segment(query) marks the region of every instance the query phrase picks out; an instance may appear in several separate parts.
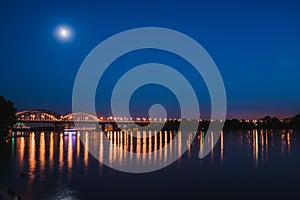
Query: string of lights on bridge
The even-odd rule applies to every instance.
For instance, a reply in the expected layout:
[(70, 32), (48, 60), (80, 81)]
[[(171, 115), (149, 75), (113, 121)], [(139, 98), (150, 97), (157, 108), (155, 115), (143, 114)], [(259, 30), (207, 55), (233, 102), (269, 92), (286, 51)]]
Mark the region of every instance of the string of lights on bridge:
[[(180, 121), (183, 119), (173, 118), (154, 118), (138, 117), (134, 118), (130, 117), (118, 117), (112, 116), (106, 117), (101, 115), (95, 116), (95, 115), (83, 112), (72, 113), (65, 115), (61, 115), (53, 111), (47, 110), (28, 110), (24, 111), (18, 112), (16, 114), (16, 120), (20, 122), (73, 122), (71, 121), (89, 122), (140, 122), (163, 123), (169, 121)], [(202, 121), (202, 118), (197, 120)], [(209, 121), (213, 121), (215, 120), (211, 120)], [(191, 119), (186, 119), (189, 120)]]

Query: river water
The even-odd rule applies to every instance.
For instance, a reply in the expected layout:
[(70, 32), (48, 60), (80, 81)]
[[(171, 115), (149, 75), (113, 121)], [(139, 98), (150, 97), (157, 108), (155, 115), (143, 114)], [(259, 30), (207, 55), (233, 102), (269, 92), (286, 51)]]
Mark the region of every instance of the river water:
[[(199, 159), (198, 155), (205, 133), (197, 133), (194, 140), (192, 134), (178, 141), (168, 150), (161, 148), (170, 142), (174, 136), (189, 133), (157, 132), (150, 131), (136, 134), (153, 135), (152, 139), (131, 140), (129, 132), (114, 132), (108, 133), (89, 131), (83, 131), (78, 135), (66, 135), (55, 132), (28, 132), (26, 137), (20, 137), (14, 138), (6, 143), (1, 141), (0, 172), (0, 198), (19, 196), (23, 199), (103, 199), (112, 198), (138, 199), (151, 198), (156, 199), (185, 198), (206, 198), (215, 199), (220, 198), (243, 199), (278, 199), (297, 198), (300, 194), (300, 132), (290, 131), (244, 130), (246, 131), (224, 131), (211, 152), (204, 159)], [(164, 162), (171, 152), (176, 152), (183, 155), (169, 166), (153, 172), (137, 174), (128, 173), (115, 170), (103, 164), (103, 155), (107, 155), (108, 161), (112, 162), (126, 163), (126, 154), (118, 154), (118, 147), (130, 153), (140, 154), (139, 162), (149, 165), (153, 162)], [(89, 153), (87, 141), (83, 138), (90, 138), (99, 145), (107, 137), (111, 143), (111, 148), (106, 149), (100, 148), (96, 158)], [(154, 151), (158, 152), (150, 159), (143, 154)], [(183, 143), (191, 146), (184, 153), (182, 147)]]

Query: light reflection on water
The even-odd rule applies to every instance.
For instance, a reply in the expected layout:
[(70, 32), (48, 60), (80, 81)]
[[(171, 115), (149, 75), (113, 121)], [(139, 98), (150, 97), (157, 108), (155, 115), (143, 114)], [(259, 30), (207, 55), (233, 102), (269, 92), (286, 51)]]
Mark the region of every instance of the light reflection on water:
[[(19, 137), (11, 140), (12, 161), (15, 165), (13, 169), (15, 174), (23, 172), (28, 173), (26, 177), (18, 177), (15, 175), (15, 181), (22, 180), (17, 188), (27, 195), (32, 191), (37, 191), (33, 187), (42, 182), (53, 181), (54, 185), (49, 195), (53, 197), (66, 195), (72, 199), (76, 199), (76, 192), (64, 185), (72, 184), (78, 176), (82, 177), (89, 174), (91, 162), (95, 163), (95, 159), (89, 154), (88, 147), (92, 144), (100, 144), (97, 158), (100, 162), (98, 165), (98, 171), (94, 176), (99, 178), (106, 175), (110, 176), (113, 173), (106, 168), (101, 162), (107, 154), (110, 162), (118, 162), (122, 163), (126, 160), (132, 161), (133, 154), (137, 154), (137, 160), (143, 164), (148, 165), (154, 162), (167, 162), (167, 157), (174, 153), (181, 155), (183, 144), (187, 144), (190, 146), (187, 150), (186, 154), (175, 162), (175, 166), (179, 169), (185, 164), (186, 160), (194, 161), (198, 161), (198, 152), (203, 150), (201, 149), (205, 134), (212, 134), (208, 141), (210, 145), (214, 144), (213, 132), (209, 133), (199, 132), (196, 141), (192, 141), (193, 133), (189, 133), (165, 131), (137, 131), (132, 135), (132, 131), (110, 132), (80, 131), (83, 141), (80, 141), (80, 135), (65, 135), (55, 132), (32, 132), (26, 137)], [(243, 161), (252, 163), (254, 168), (269, 164), (270, 156), (284, 159), (291, 154), (293, 147), (294, 132), (290, 131), (280, 131), (252, 130), (254, 131), (221, 132), (219, 141), (208, 156), (205, 159), (209, 161), (210, 165), (222, 167), (235, 162)], [(110, 142), (109, 148), (106, 150), (103, 141), (108, 138)], [(146, 157), (144, 153), (156, 151), (152, 158)], [(122, 153), (121, 149), (130, 152), (129, 155)], [(54, 189), (64, 183), (61, 190)], [(171, 141), (176, 137), (178, 138), (173, 145)], [(201, 167), (202, 160), (200, 160), (197, 168)], [(43, 192), (49, 193), (47, 186)], [(188, 134), (188, 137), (182, 137), (183, 134)], [(169, 144), (169, 148), (162, 148)], [(130, 156), (128, 160), (126, 156)]]
[[(191, 158), (192, 138), (192, 133), (188, 133), (187, 141), (182, 141), (181, 135), (186, 133), (166, 131), (155, 132), (137, 131), (136, 136), (138, 137), (133, 137), (131, 133), (122, 131), (118, 132), (107, 132), (109, 133), (90, 131), (79, 132), (83, 137), (83, 146), (78, 135), (65, 135), (52, 132), (31, 132), (28, 137), (15, 138), (12, 142), (15, 150), (13, 159), (17, 159), (20, 168), (28, 168), (29, 172), (34, 172), (38, 166), (40, 172), (47, 170), (52, 171), (56, 158), (59, 166), (59, 171), (62, 172), (65, 167), (70, 171), (75, 160), (79, 161), (83, 156), (84, 169), (88, 168), (89, 160), (89, 153), (88, 149), (91, 141), (95, 144), (99, 143), (99, 153), (97, 159), (101, 162), (107, 150), (110, 162), (124, 162), (126, 154), (120, 153), (122, 149), (132, 153), (136, 153), (138, 160), (144, 163), (155, 162), (166, 162), (167, 157), (175, 150), (181, 155), (183, 142), (191, 146), (187, 149), (187, 153), (189, 160)], [(261, 130), (247, 131), (247, 134), (242, 133), (238, 133), (240, 138), (234, 146), (244, 146), (248, 141), (248, 145), (252, 147), (252, 153), (253, 163), (255, 167), (268, 161), (269, 145), (274, 146), (274, 137), (280, 138), (281, 146), (281, 154), (290, 153), (292, 135), (292, 131), (283, 132), (277, 135), (272, 132)], [(223, 164), (226, 153), (226, 135), (222, 130), (219, 141), (210, 153), (211, 160), (215, 160), (215, 154), (219, 155), (219, 161)], [(203, 131), (198, 134), (198, 150), (203, 150), (201, 149), (205, 134)], [(145, 153), (155, 151), (154, 158), (146, 160)], [(109, 149), (104, 149), (103, 141), (107, 137), (110, 141)], [(212, 131), (208, 141), (210, 145), (214, 144)], [(179, 137), (174, 146), (171, 141), (176, 134)], [(271, 144), (269, 144), (269, 137), (272, 137)], [(169, 144), (169, 148), (161, 148)], [(31, 176), (31, 183), (35, 177)], [(58, 159), (56, 156), (58, 153)]]

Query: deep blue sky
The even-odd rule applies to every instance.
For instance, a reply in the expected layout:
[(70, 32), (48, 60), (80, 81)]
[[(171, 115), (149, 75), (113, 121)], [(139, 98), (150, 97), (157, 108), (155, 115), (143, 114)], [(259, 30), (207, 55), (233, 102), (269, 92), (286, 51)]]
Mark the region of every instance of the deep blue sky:
[[(63, 114), (71, 111), (72, 89), (76, 74), (83, 60), (92, 49), (102, 41), (115, 34), (128, 29), (149, 26), (155, 26), (169, 28), (185, 33), (200, 43), (208, 52), (214, 60), (220, 71), (226, 87), (228, 106), (228, 118), (253, 118), (271, 115), (280, 117), (291, 116), (300, 112), (300, 5), (297, 1), (202, 1), (161, 1), (110, 1), (93, 2), (55, 1), (48, 3), (37, 1), (1, 1), (0, 6), (0, 49), (0, 64), (1, 68), (0, 83), (0, 94), (13, 101), (18, 110), (41, 108), (54, 110)], [(65, 24), (73, 28), (74, 38), (68, 42), (62, 42), (55, 37), (54, 31), (57, 25)], [(108, 102), (97, 92), (97, 112), (109, 113), (103, 105)], [(158, 52), (156, 59), (164, 59), (160, 62), (172, 63), (176, 64), (171, 56), (165, 56)], [(137, 58), (123, 58), (126, 64), (134, 63)], [(138, 60), (142, 63), (150, 58), (142, 54)], [(166, 96), (160, 100), (173, 98), (171, 93), (163, 92)], [(203, 110), (209, 112), (209, 104), (203, 103)], [(133, 104), (139, 106), (144, 104), (133, 99)], [(187, 78), (193, 78), (192, 73), (187, 73)], [(143, 88), (134, 95), (138, 98)], [(172, 105), (177, 106), (176, 100), (172, 100)], [(200, 91), (203, 85), (200, 80), (199, 85)], [(124, 64), (120, 58), (120, 66)], [(154, 98), (149, 102), (155, 103)], [(205, 89), (202, 90), (205, 98)]]

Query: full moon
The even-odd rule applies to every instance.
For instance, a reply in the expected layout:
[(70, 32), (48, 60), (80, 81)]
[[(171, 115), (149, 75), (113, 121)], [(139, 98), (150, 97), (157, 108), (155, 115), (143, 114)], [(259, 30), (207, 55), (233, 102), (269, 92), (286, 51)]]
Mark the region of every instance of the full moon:
[(63, 41), (67, 41), (71, 39), (73, 35), (72, 30), (71, 28), (65, 25), (61, 26), (59, 26), (56, 30), (56, 34), (57, 38)]

